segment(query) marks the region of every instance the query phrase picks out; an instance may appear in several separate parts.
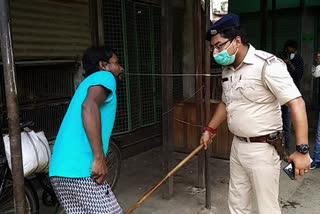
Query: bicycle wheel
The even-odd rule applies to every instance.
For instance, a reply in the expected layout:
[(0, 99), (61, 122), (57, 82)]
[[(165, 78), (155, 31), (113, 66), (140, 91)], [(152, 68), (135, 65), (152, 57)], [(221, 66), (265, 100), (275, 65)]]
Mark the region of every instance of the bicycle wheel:
[(106, 157), (106, 164), (108, 168), (107, 181), (111, 188), (114, 189), (118, 180), (120, 174), (121, 162), (121, 153), (119, 149), (116, 145), (112, 140), (110, 140), (109, 145), (108, 151)]
[[(12, 180), (8, 179), (2, 193), (1, 192), (0, 201), (0, 214), (13, 214), (15, 213), (14, 200), (13, 189)], [(27, 180), (24, 181), (25, 189), (25, 199), (27, 214), (38, 214), (39, 212), (39, 203), (38, 199), (37, 194), (31, 185)]]

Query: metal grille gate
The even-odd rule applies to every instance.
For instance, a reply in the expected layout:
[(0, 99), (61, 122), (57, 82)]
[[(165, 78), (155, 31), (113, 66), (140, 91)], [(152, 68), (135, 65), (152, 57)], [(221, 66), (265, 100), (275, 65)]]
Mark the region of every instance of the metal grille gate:
[[(104, 37), (105, 45), (113, 48), (119, 58), (121, 64), (123, 65), (128, 64), (124, 61), (125, 59), (125, 50), (123, 42), (124, 40), (124, 34), (123, 29), (118, 26), (122, 26), (122, 5), (121, 1), (117, 0), (108, 0), (104, 1), (103, 8), (104, 32)], [(117, 118), (114, 125), (113, 131), (119, 133), (123, 132), (127, 130), (128, 118), (128, 106), (126, 102), (127, 96), (126, 91), (127, 85), (123, 83), (117, 90), (118, 99), (117, 112)]]
[[(160, 38), (160, 8), (157, 6), (143, 3), (139, 3), (129, 0), (103, 0), (104, 39), (105, 45), (114, 48), (120, 59), (120, 63), (124, 66), (126, 73), (131, 75), (126, 75), (125, 82), (118, 90), (118, 109), (113, 134), (119, 134), (129, 132), (137, 128), (154, 124), (161, 120), (161, 78), (150, 74), (160, 74), (160, 53), (161, 49)], [(174, 41), (174, 58), (175, 62), (174, 73), (181, 73), (182, 67), (182, 49), (181, 34), (178, 33), (175, 38), (179, 41)], [(176, 93), (173, 94), (175, 98), (182, 96), (182, 78), (174, 79), (176, 87)], [(183, 13), (175, 13), (175, 22), (178, 32), (182, 33), (181, 21), (183, 17)]]
[[(120, 63), (124, 66), (126, 72), (134, 74), (160, 74), (160, 53), (161, 49), (160, 38), (160, 8), (156, 5), (135, 2), (131, 0), (104, 0), (103, 5), (104, 35), (105, 45), (110, 46), (115, 50), (120, 59)], [(24, 121), (30, 120), (34, 121), (36, 125), (35, 129), (39, 129), (44, 130), (49, 139), (54, 139), (56, 135), (73, 93), (73, 75), (77, 68), (75, 68), (75, 62), (68, 62), (70, 63), (58, 65), (25, 65), (17, 66), (17, 71), (20, 111), (21, 120)], [(118, 109), (113, 133), (118, 134), (127, 133), (141, 127), (151, 125), (159, 122), (162, 116), (161, 107), (161, 78), (158, 76), (145, 76), (131, 75), (126, 77), (124, 82), (118, 89)], [(174, 11), (174, 39), (173, 43), (174, 61), (174, 73), (182, 73), (182, 33), (183, 13), (179, 11)], [(174, 77), (174, 98), (182, 98), (182, 77)], [(0, 102), (2, 113), (2, 122), (6, 121), (5, 97), (2, 80), (0, 89), (1, 97)]]
[[(17, 84), (20, 120), (24, 122), (29, 121), (33, 121), (35, 125), (32, 129), (39, 130), (43, 130), (50, 141), (55, 138), (64, 115), (68, 107), (71, 98), (73, 94), (73, 75), (76, 70), (76, 63), (66, 63), (68, 64), (54, 65), (31, 65), (33, 66), (19, 65), (16, 66), (17, 74)], [(7, 126), (6, 100), (5, 99), (4, 86), (3, 71), (1, 67), (0, 71), (1, 77), (1, 82), (0, 86), (1, 90), (1, 124), (2, 128)]]

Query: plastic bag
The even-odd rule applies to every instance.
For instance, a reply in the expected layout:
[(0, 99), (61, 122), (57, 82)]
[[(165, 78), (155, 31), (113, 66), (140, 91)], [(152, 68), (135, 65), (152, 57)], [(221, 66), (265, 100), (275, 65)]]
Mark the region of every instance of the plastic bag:
[[(23, 168), (25, 177), (33, 173), (47, 172), (48, 170), (51, 154), (50, 148), (47, 140), (45, 136), (43, 131), (35, 133), (33, 130), (29, 130), (21, 132), (22, 157), (23, 161)], [(11, 159), (10, 142), (8, 135), (4, 135), (3, 138), (5, 149), (5, 151), (9, 167), (12, 171)]]

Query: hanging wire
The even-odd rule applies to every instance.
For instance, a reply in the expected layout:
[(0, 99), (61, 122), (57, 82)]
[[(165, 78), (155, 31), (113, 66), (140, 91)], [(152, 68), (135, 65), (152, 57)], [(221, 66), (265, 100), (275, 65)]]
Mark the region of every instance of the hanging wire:
[(221, 73), (204, 74), (151, 74), (135, 73), (123, 73), (127, 76), (155, 76), (172, 77), (186, 77), (188, 76), (193, 77), (198, 76), (213, 77), (217, 77), (221, 76)]
[(179, 122), (189, 125), (196, 127), (203, 128), (203, 126), (202, 125), (190, 123), (183, 120), (181, 120), (177, 118), (174, 117), (173, 119)]
[[(202, 125), (190, 123), (188, 122), (174, 117), (173, 119), (179, 122), (189, 125), (200, 128), (204, 128), (203, 127)], [(185, 102), (192, 98), (205, 87), (205, 84), (203, 84), (196, 92), (189, 97), (183, 100), (182, 102)], [(163, 115), (167, 114), (169, 113), (175, 109), (174, 107), (172, 108), (168, 111), (164, 113), (161, 114)]]
[[(170, 77), (194, 77), (198, 76), (211, 77), (220, 77), (221, 75), (221, 73), (202, 74), (152, 74), (134, 73), (123, 73), (127, 76), (151, 76)], [(179, 122), (196, 127), (203, 128), (203, 126), (202, 125), (190, 123), (188, 122), (174, 117), (173, 119)], [(189, 97), (183, 100), (182, 102), (185, 102), (191, 99), (192, 98), (205, 87), (205, 84), (203, 84), (196, 92)], [(176, 108), (172, 107), (171, 109), (166, 112), (162, 113), (162, 117), (163, 116), (171, 112)]]
[[(205, 85), (203, 84), (196, 92), (189, 97), (183, 100), (182, 102), (186, 102), (187, 101), (193, 97), (204, 88)], [(163, 115), (162, 116), (169, 113), (174, 110), (174, 107), (172, 108), (166, 112), (161, 114)]]

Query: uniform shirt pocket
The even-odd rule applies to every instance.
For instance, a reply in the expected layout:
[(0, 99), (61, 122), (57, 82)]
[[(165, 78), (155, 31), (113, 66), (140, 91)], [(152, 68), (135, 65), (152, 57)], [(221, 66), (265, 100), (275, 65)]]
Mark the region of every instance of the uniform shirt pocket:
[(262, 84), (261, 80), (247, 79), (242, 79), (238, 85), (237, 84), (237, 89), (241, 94), (242, 100), (251, 102), (263, 104), (270, 103), (274, 102), (277, 98), (272, 94), (270, 90), (269, 90)]
[(230, 102), (230, 100), (231, 96), (230, 98), (231, 82), (228, 80), (224, 80), (226, 81), (222, 81), (222, 100), (225, 104), (229, 104)]

